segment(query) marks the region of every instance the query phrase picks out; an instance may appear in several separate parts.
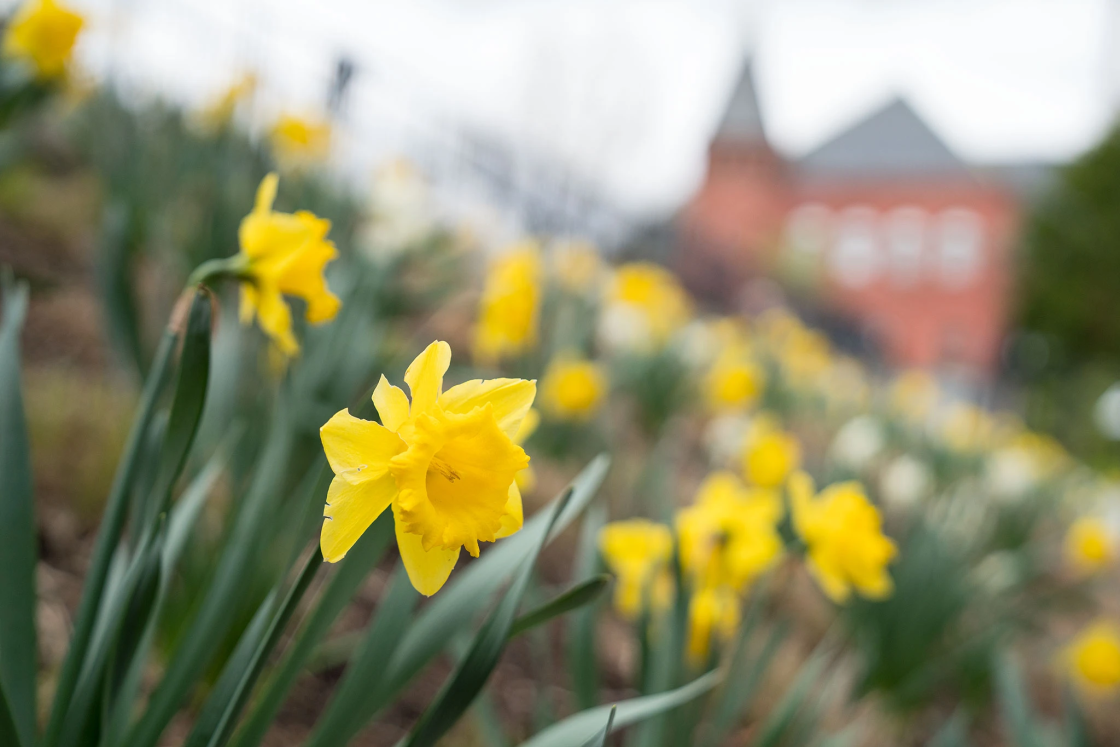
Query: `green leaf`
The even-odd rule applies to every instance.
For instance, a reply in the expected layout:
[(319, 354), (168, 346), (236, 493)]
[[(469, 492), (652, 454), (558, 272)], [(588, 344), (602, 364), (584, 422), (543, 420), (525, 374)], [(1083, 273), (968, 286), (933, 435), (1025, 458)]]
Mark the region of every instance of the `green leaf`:
[(565, 613), (579, 609), (597, 600), (609, 584), (612, 577), (608, 574), (601, 574), (574, 586), (548, 602), (518, 617), (511, 628), (510, 636), (514, 637)]
[(156, 405), (167, 381), (171, 361), (180, 336), (169, 327), (163, 336), (143, 391), (139, 408), (115, 475), (97, 537), (89, 569), (83, 587), (82, 596), (66, 656), (60, 674), (43, 743), (44, 747), (53, 747), (56, 743), (80, 673), (85, 662), (104, 594), (110, 566), (128, 514), (128, 496), (139, 467), (139, 458), (156, 411)]
[(720, 672), (712, 671), (677, 689), (624, 701), (612, 706), (601, 706), (579, 712), (544, 730), (523, 743), (520, 747), (580, 747), (596, 734), (596, 728), (608, 718), (612, 709), (617, 708), (614, 724), (615, 728), (628, 726), (671, 710), (692, 700), (713, 688), (720, 680)]
[(823, 641), (801, 668), (793, 683), (759, 729), (759, 735), (753, 744), (759, 747), (772, 747), (780, 743), (794, 731), (800, 729), (807, 719), (799, 723), (796, 718), (812, 688), (817, 684), (826, 662), (825, 645)]
[(213, 735), (208, 743), (208, 747), (224, 747), (232, 734), (238, 719), (271, 653), (278, 644), (287, 625), (323, 562), (323, 557), (317, 545), (310, 555), (303, 570), (289, 591), (281, 607), (271, 622), (266, 635), (257, 647), (228, 703), (227, 707)]
[(5, 692), (9, 715), (20, 738), (10, 744), (30, 747), (35, 743), (37, 646), (35, 624), (37, 539), (34, 519), (31, 462), (21, 389), (20, 358), (20, 335), (27, 309), (28, 293), (26, 285), (16, 286), (5, 275), (3, 291), (3, 314), (0, 326), (0, 684)]
[(134, 368), (140, 378), (144, 375), (145, 364), (131, 265), (131, 212), (127, 203), (118, 197), (109, 201), (103, 213), (101, 232), (96, 260), (96, 273), (110, 338), (119, 356)]
[(396, 691), (385, 675), (385, 662), (390, 659), (408, 628), (412, 612), (419, 596), (399, 563), (387, 592), (378, 605), (376, 616), (368, 628), (364, 643), (355, 654), (324, 713), (323, 713), (306, 747), (343, 747), (353, 738)]
[(129, 747), (152, 747), (216, 654), (222, 639), (234, 624), (235, 615), (231, 613), (242, 601), (246, 577), (254, 567), (252, 561), (261, 544), (262, 528), (268, 527), (268, 518), (282, 489), (286, 465), (291, 452), (291, 435), (285, 423), (273, 422), (263, 456), (258, 461), (255, 475), (241, 502), (237, 516), (206, 594), (183, 639), (175, 649), (162, 680), (150, 697), (146, 710), (126, 740)]
[(507, 643), (523, 597), (531, 579), (536, 562), (558, 517), (571, 497), (570, 488), (550, 512), (549, 521), (538, 529), (530, 550), (518, 564), (519, 570), (510, 588), (476, 635), (469, 651), (425, 712), (405, 743), (407, 747), (431, 747), (455, 724), (481, 690), (496, 666)]
[(1044, 747), (1044, 743), (1038, 736), (1040, 729), (1032, 715), (1031, 708), (1018, 667), (1008, 654), (997, 654), (994, 666), (996, 678), (996, 693), (1004, 723), (1009, 729), (1010, 742), (1017, 747)]
[(958, 708), (951, 718), (943, 725), (929, 742), (927, 747), (965, 747), (969, 744), (967, 736), (967, 724), (968, 718), (966, 712)]
[(194, 293), (190, 308), (179, 364), (179, 373), (156, 478), (152, 492), (148, 499), (146, 516), (141, 518), (141, 526), (149, 530), (170, 504), (172, 491), (184, 467), (196, 434), (205, 403), (210, 366), (212, 314), (212, 297), (205, 288), (199, 287)]
[(319, 643), (323, 639), (338, 616), (346, 607), (359, 587), (382, 557), (393, 535), (393, 518), (391, 512), (384, 512), (356, 543), (341, 563), (318, 602), (298, 633), (294, 642), (268, 682), (258, 703), (234, 739), (235, 747), (254, 747), (261, 742), (283, 704), (288, 693), (308, 664)]
[(701, 744), (711, 747), (721, 744), (738, 722), (754, 696), (773, 658), (788, 632), (788, 627), (782, 624), (773, 629), (757, 655), (752, 658), (751, 637), (756, 627), (766, 596), (764, 588), (758, 588), (755, 592), (748, 612), (740, 628), (734, 656), (729, 666), (725, 682), (715, 699), (714, 713)]
[[(546, 509), (538, 512), (518, 533), (485, 550), (480, 558), (461, 573), (456, 574), (424, 609), (401, 643), (392, 663), (393, 690), (400, 689), (439, 652), (444, 649), (454, 634), (461, 630), (466, 621), (473, 620), (487, 605), (491, 596), (511, 577), (516, 569), (516, 562), (529, 548), (540, 525), (548, 521), (550, 512)], [(599, 455), (571, 483), (571, 497), (555, 523), (549, 541), (570, 524), (592, 499), (605, 478), (610, 464), (609, 456)]]
[(2, 682), (0, 682), (0, 744), (19, 745), (21, 744), (12, 715), (9, 702), (5, 691)]
[(617, 705), (611, 707), (607, 722), (603, 729), (584, 743), (581, 747), (606, 747), (606, 740), (610, 735), (617, 710)]
[(184, 747), (201, 747), (206, 744), (217, 730), (228, 705), (233, 697), (256, 650), (266, 634), (266, 629), (273, 614), (277, 595), (274, 589), (260, 605), (227, 661), (201, 709)]
[(1092, 747), (1092, 741), (1087, 723), (1084, 714), (1072, 688), (1067, 684), (1063, 689), (1064, 722), (1065, 742), (1069, 747)]
[[(599, 605), (591, 605), (574, 613), (568, 620), (566, 657), (578, 709), (587, 709), (598, 705), (598, 663), (595, 646), (595, 625)], [(607, 519), (607, 508), (600, 503), (591, 506), (587, 511), (582, 523), (572, 576), (577, 580), (588, 578), (599, 572), (601, 565), (598, 547), (598, 536)]]

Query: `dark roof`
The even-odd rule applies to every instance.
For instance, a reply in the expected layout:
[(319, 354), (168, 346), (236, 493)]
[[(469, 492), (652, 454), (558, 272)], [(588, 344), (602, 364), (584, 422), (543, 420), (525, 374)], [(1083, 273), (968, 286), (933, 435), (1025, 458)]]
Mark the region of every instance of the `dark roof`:
[(977, 165), (976, 170), (983, 176), (1006, 186), (1021, 198), (1033, 201), (1045, 195), (1055, 184), (1058, 178), (1059, 166), (1053, 163), (1041, 162), (1014, 162), (1016, 163), (985, 164)]
[(759, 105), (755, 88), (751, 61), (749, 57), (744, 60), (738, 79), (726, 105), (723, 118), (716, 133), (716, 139), (744, 142), (765, 142), (766, 138), (761, 118)]
[(970, 177), (969, 169), (930, 128), (905, 100), (896, 98), (805, 156), (798, 162), (798, 169), (807, 177), (870, 178), (896, 178), (905, 176), (936, 177)]

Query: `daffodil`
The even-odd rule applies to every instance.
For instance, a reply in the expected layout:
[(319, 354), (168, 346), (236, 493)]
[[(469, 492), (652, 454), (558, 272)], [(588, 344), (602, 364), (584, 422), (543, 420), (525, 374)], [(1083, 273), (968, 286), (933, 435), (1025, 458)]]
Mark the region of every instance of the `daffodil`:
[(560, 420), (585, 421), (593, 417), (601, 406), (607, 391), (607, 377), (598, 364), (588, 360), (562, 355), (553, 360), (548, 367), (542, 379), (541, 390), (541, 407), (548, 415)]
[(689, 662), (695, 667), (702, 666), (707, 660), (710, 654), (713, 638), (724, 644), (731, 639), (739, 625), (740, 619), (740, 600), (733, 592), (725, 588), (705, 588), (694, 593), (689, 601), (687, 645), (687, 654)]
[(211, 130), (219, 130), (226, 126), (233, 118), (239, 106), (245, 101), (252, 97), (257, 88), (258, 82), (256, 75), (250, 72), (242, 75), (238, 78), (208, 106), (202, 111), (200, 119), (203, 126)]
[(41, 81), (57, 78), (64, 74), (73, 48), (84, 23), (83, 16), (52, 0), (35, 0), (21, 6), (8, 23), (4, 34), (3, 49), (5, 56), (26, 61), (33, 67), (36, 75)]
[(781, 430), (768, 418), (761, 418), (752, 426), (745, 439), (743, 454), (743, 473), (751, 484), (765, 488), (778, 488), (784, 483), (791, 472), (799, 467), (801, 456), (800, 444), (794, 436)]
[(1120, 629), (1110, 621), (1101, 620), (1089, 626), (1067, 647), (1065, 654), (1068, 668), (1076, 683), (1089, 692), (1099, 694), (1115, 689), (1120, 683)]
[(828, 340), (822, 333), (802, 327), (797, 327), (792, 331), (779, 350), (779, 362), (786, 377), (793, 387), (803, 389), (818, 384), (832, 365), (832, 357)]
[(602, 335), (609, 346), (649, 353), (663, 346), (675, 332), (687, 323), (690, 312), (690, 304), (687, 295), (673, 274), (664, 268), (651, 263), (639, 262), (619, 266), (608, 285), (601, 327)]
[(1081, 517), (1072, 523), (1065, 537), (1065, 554), (1070, 565), (1078, 573), (1088, 575), (1105, 567), (1115, 559), (1116, 551), (1115, 543), (1112, 533), (1104, 522), (1094, 517)]
[(638, 617), (646, 609), (664, 609), (672, 591), (667, 569), (673, 548), (673, 539), (669, 527), (643, 519), (631, 519), (607, 524), (599, 534), (599, 547), (605, 563), (616, 576), (614, 603), (620, 614), (631, 619)]
[(588, 241), (566, 241), (557, 244), (552, 248), (550, 264), (553, 276), (562, 289), (569, 293), (580, 295), (589, 293), (598, 287), (603, 277), (605, 269), (603, 261), (597, 248)]
[(292, 332), (291, 314), (283, 295), (301, 297), (306, 303), (305, 315), (308, 322), (316, 324), (332, 320), (337, 314), (341, 302), (328, 289), (323, 273), (326, 264), (337, 256), (337, 249), (326, 238), (331, 222), (306, 211), (291, 214), (272, 211), (278, 184), (277, 174), (268, 174), (260, 184), (254, 210), (242, 220), (239, 232), (241, 253), (236, 261), (238, 275), (242, 277), (240, 315), (243, 323), (250, 323), (254, 316), (282, 353), (289, 356), (297, 354), (299, 346)]
[(913, 369), (900, 374), (891, 385), (889, 395), (890, 406), (893, 411), (911, 423), (919, 423), (926, 420), (932, 412), (940, 396), (940, 391), (936, 380), (929, 372), (919, 369)]
[(418, 591), (430, 596), (443, 587), (463, 548), (477, 558), (481, 542), (492, 542), (521, 529), (523, 508), (515, 477), (528, 466), (529, 456), (513, 441), (536, 395), (536, 382), (517, 379), (472, 380), (443, 391), (443, 377), (452, 359), (449, 345), (437, 341), (428, 346), (409, 366), (404, 376), (412, 399), (382, 376), (372, 395), (382, 423), (353, 418), (346, 409), (335, 414), (320, 430), (324, 449), (335, 476), (328, 493), (321, 536), (321, 550), (327, 562), (339, 562), (369, 526), (388, 507), (393, 509), (398, 547), (409, 578)]
[(676, 527), (679, 539), (682, 570), (692, 581), (694, 588), (726, 587), (738, 592), (744, 592), (760, 574), (774, 564), (783, 552), (783, 545), (775, 527), (782, 514), (781, 501), (775, 491), (747, 488), (737, 476), (731, 472), (721, 471), (710, 474), (699, 488), (695, 504), (679, 511), (676, 517)]
[(270, 140), (279, 161), (284, 165), (296, 167), (325, 160), (330, 153), (331, 141), (331, 127), (328, 122), (309, 117), (301, 117), (290, 114), (283, 114), (273, 126), (270, 135)]
[(719, 355), (706, 374), (704, 382), (704, 393), (711, 410), (718, 413), (744, 410), (754, 405), (761, 393), (765, 378), (763, 370), (746, 356), (732, 354)]
[(886, 567), (898, 553), (894, 542), (882, 533), (880, 512), (867, 498), (861, 485), (855, 481), (831, 485), (814, 498), (813, 480), (803, 472), (797, 472), (788, 480), (794, 527), (807, 545), (807, 567), (827, 596), (839, 604), (848, 600), (853, 589), (862, 596), (871, 599), (883, 599), (892, 593), (894, 585)]
[(942, 442), (951, 450), (964, 454), (980, 452), (991, 446), (995, 431), (995, 424), (990, 414), (976, 405), (960, 402), (949, 407), (940, 424), (939, 435)]
[(537, 242), (527, 241), (510, 249), (490, 264), (480, 302), (479, 316), (474, 333), (474, 355), (480, 361), (491, 365), (503, 357), (520, 354), (536, 344), (540, 296), (541, 260)]

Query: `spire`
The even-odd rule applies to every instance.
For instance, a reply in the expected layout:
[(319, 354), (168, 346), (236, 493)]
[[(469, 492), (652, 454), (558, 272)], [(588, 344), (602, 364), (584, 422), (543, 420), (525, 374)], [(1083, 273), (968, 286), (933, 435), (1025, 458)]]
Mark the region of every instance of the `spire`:
[(728, 101), (723, 118), (715, 135), (716, 140), (744, 142), (765, 142), (766, 140), (756, 93), (751, 58), (747, 57), (744, 61), (737, 81)]

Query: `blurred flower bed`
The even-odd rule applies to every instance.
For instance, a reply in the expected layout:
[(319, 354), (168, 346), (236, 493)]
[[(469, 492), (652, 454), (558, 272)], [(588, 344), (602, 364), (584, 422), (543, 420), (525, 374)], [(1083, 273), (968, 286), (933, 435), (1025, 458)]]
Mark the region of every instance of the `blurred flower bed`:
[[(569, 744), (547, 734), (574, 711), (662, 693), (664, 706), (618, 711), (627, 745), (1105, 744), (1120, 737), (1113, 690), (1120, 682), (1120, 615), (1115, 592), (1120, 485), (1076, 462), (1053, 438), (1027, 430), (1013, 413), (990, 412), (951, 396), (926, 372), (873, 372), (781, 307), (751, 317), (708, 314), (667, 269), (647, 260), (617, 263), (577, 237), (528, 237), (493, 247), (443, 216), (419, 171), (404, 159), (385, 164), (364, 196), (332, 177), (330, 118), (281, 115), (267, 127), (246, 127), (256, 79), (245, 75), (205, 111), (188, 112), (164, 103), (126, 103), (110, 88), (85, 86), (66, 60), (83, 20), (50, 0), (38, 0), (8, 20), (0, 78), (0, 261), (30, 286), (22, 378), (36, 493), (40, 702), (34, 718), (46, 744), (218, 744), (197, 730), (230, 680), (315, 537), (333, 573), (301, 607), (286, 659), (274, 658), (244, 720), (213, 731), (236, 744), (421, 744), (449, 703), (445, 661), (371, 706), (359, 695), (379, 666), (374, 642), (406, 592), (450, 600), (485, 570), (494, 579), (474, 600), (483, 606), (516, 570), (498, 551), (564, 514), (550, 498), (612, 460), (597, 498), (516, 585), (532, 607), (577, 591), (552, 621), (521, 636), (442, 744)], [(91, 539), (129, 434), (129, 417), (171, 353), (162, 323), (171, 316), (174, 331), (206, 318), (205, 402), (177, 473), (160, 471), (178, 422), (175, 408), (155, 415), (135, 448), (141, 458), (121, 503), (129, 513), (115, 583), (165, 522), (183, 531), (128, 669), (119, 703), (108, 699), (94, 727), (58, 702), (84, 681), (65, 672), (82, 579), (97, 562)], [(481, 605), (461, 620), (443, 612), (445, 655), (459, 677), (480, 649), (472, 635)]]

